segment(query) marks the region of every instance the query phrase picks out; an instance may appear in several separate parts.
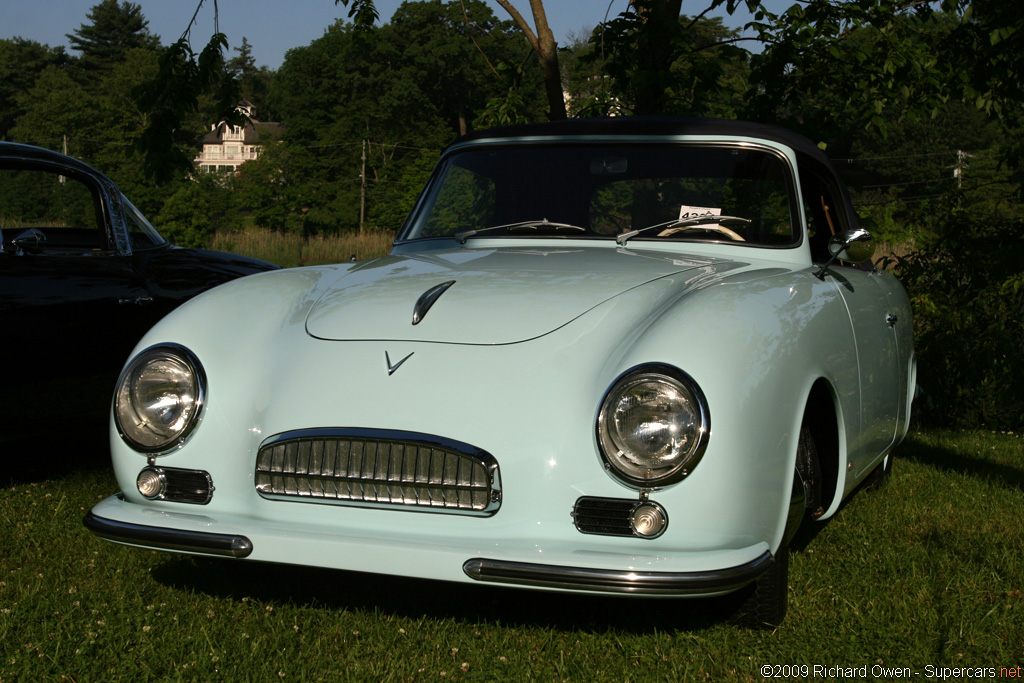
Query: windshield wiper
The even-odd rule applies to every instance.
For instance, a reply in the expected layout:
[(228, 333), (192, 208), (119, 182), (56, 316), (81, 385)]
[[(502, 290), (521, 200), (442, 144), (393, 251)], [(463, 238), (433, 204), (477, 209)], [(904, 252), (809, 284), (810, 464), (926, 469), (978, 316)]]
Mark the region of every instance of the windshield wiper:
[(746, 224), (751, 223), (750, 219), (734, 216), (712, 215), (704, 215), (683, 219), (677, 219), (636, 229), (616, 236), (616, 241), (619, 246), (624, 246), (629, 239), (646, 232), (658, 229), (669, 230), (675, 228), (705, 224), (729, 222), (738, 222)]
[(506, 229), (509, 234), (531, 234), (586, 233), (585, 229), (578, 226), (548, 221), (546, 218), (539, 220), (532, 220), (465, 231), (453, 234), (455, 238), (459, 240), (459, 244), (464, 244), (469, 237), (484, 233)]

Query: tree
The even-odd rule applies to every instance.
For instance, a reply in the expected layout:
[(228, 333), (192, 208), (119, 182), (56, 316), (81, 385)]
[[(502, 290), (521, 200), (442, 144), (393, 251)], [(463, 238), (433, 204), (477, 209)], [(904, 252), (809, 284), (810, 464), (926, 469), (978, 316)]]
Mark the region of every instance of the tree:
[[(698, 116), (734, 117), (743, 105), (743, 96), (747, 88), (748, 53), (733, 44), (740, 38), (738, 32), (726, 28), (720, 18), (677, 16), (670, 26), (634, 7), (593, 31), (588, 44), (576, 43), (567, 82), (574, 109), (580, 115), (662, 114)], [(654, 42), (662, 45), (656, 55), (647, 47)]]
[(6, 139), (15, 122), (25, 111), (18, 105), (19, 98), (34, 86), (37, 78), (49, 65), (64, 69), (70, 61), (62, 47), (52, 48), (33, 41), (17, 37), (11, 39), (0, 39), (0, 139)]
[(257, 67), (252, 52), (252, 47), (244, 36), (241, 45), (232, 49), (239, 54), (226, 62), (226, 68), (228, 72), (238, 83), (240, 96), (254, 105), (262, 120), (274, 120), (273, 116), (267, 117), (267, 97), (271, 76), (266, 67)]
[(839, 3), (828, 0), (806, 0), (777, 15), (762, 10), (752, 25), (765, 49), (752, 57), (751, 114), (765, 118), (787, 108), (806, 93), (843, 92), (846, 105), (853, 107), (868, 124), (884, 130), (886, 112), (905, 118), (917, 119), (930, 117), (951, 100), (966, 101), (995, 114), (1017, 111), (1024, 92), (1024, 16), (1009, 4), (992, 0), (849, 0)]
[[(536, 54), (543, 76), (545, 93), (548, 105), (548, 117), (552, 120), (566, 119), (566, 115), (558, 56), (558, 47), (547, 21), (543, 0), (529, 0), (536, 31), (529, 24), (510, 0), (495, 0), (508, 13), (515, 24), (526, 38)], [(349, 16), (354, 19), (357, 26), (365, 27), (371, 25), (378, 17), (373, 0), (335, 0), (335, 3), (350, 6)]]
[[(286, 139), (290, 152), (279, 197), (295, 202), (303, 194), (302, 229), (307, 232), (330, 231), (372, 224), (395, 230), (421, 187), (438, 152), (456, 135), (467, 132), (492, 100), (506, 93), (508, 84), (494, 75), (489, 64), (518, 64), (532, 59), (513, 25), (499, 21), (480, 0), (448, 1), (404, 3), (384, 27), (361, 27), (340, 21), (310, 45), (290, 50), (275, 79), (271, 94), (272, 104), (287, 125)], [(542, 86), (535, 66), (517, 85), (528, 99), (537, 100)], [(539, 106), (523, 110), (531, 116), (542, 116)]]
[(81, 53), (81, 65), (89, 74), (109, 69), (122, 60), (128, 50), (140, 48), (154, 50), (159, 49), (159, 37), (151, 34), (148, 28), (148, 22), (142, 14), (140, 6), (131, 2), (114, 0), (104, 0), (92, 7), (87, 16), (91, 23), (84, 23), (74, 32), (66, 35), (73, 49)]
[(509, 0), (496, 0), (500, 6), (506, 10), (527, 39), (535, 52), (542, 71), (548, 107), (548, 119), (559, 120), (567, 118), (558, 57), (558, 47), (548, 23), (542, 0), (529, 0), (536, 29), (535, 33), (516, 8)]
[(81, 131), (92, 130), (97, 123), (97, 115), (93, 97), (86, 88), (73, 80), (66, 70), (50, 65), (40, 74), (32, 88), (17, 98), (17, 105), (23, 112), (11, 132), (14, 139), (60, 151), (64, 148), (65, 139), (71, 141), (68, 151), (75, 156), (86, 156), (92, 151), (81, 146), (89, 143), (80, 140)]
[(215, 176), (205, 174), (196, 177), (194, 182), (182, 183), (174, 194), (170, 196), (154, 219), (154, 224), (168, 240), (180, 246), (198, 248), (206, 247), (217, 230), (229, 231), (238, 227), (230, 210), (233, 198), (231, 192), (218, 184)]

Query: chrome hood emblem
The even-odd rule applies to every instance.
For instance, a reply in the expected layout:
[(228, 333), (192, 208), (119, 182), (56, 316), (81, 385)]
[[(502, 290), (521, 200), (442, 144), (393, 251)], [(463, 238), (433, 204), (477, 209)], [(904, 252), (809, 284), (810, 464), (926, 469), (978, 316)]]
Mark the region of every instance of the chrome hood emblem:
[(385, 351), (385, 356), (387, 367), (389, 377), (407, 360), (414, 354), (414, 352), (409, 354), (403, 358), (393, 365), (392, 364), (389, 355), (387, 351)]
[(428, 311), (442, 294), (455, 283), (455, 279), (435, 286), (429, 289), (420, 296), (415, 305), (411, 324), (416, 325), (422, 321)]

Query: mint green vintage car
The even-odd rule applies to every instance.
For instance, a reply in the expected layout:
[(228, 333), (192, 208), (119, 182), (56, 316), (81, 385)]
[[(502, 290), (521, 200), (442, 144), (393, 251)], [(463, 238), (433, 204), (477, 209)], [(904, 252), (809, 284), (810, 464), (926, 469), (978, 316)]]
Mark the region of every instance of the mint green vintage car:
[(386, 258), (270, 272), (222, 285), (178, 308), (141, 339), (118, 380), (112, 415), (112, 457), (121, 492), (95, 505), (84, 522), (95, 534), (117, 543), (194, 554), (544, 590), (663, 598), (722, 595), (736, 591), (741, 624), (776, 626), (787, 611), (788, 544), (801, 523), (825, 520), (862, 482), (882, 483), (907, 429), (916, 377), (908, 297), (892, 275), (872, 267), (873, 238), (859, 227), (847, 192), (823, 153), (803, 137), (775, 127), (730, 121), (620, 118), (547, 123), (477, 132), (448, 147)]

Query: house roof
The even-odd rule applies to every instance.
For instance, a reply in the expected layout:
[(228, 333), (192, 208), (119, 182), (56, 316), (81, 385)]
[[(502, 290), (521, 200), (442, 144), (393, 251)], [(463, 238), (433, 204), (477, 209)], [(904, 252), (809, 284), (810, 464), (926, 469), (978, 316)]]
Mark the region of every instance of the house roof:
[[(283, 133), (284, 128), (283, 124), (274, 122), (262, 122), (250, 119), (245, 123), (242, 144), (259, 144), (266, 141), (280, 139)], [(222, 144), (228, 124), (222, 122), (215, 128), (204, 136), (200, 142), (204, 145)]]

